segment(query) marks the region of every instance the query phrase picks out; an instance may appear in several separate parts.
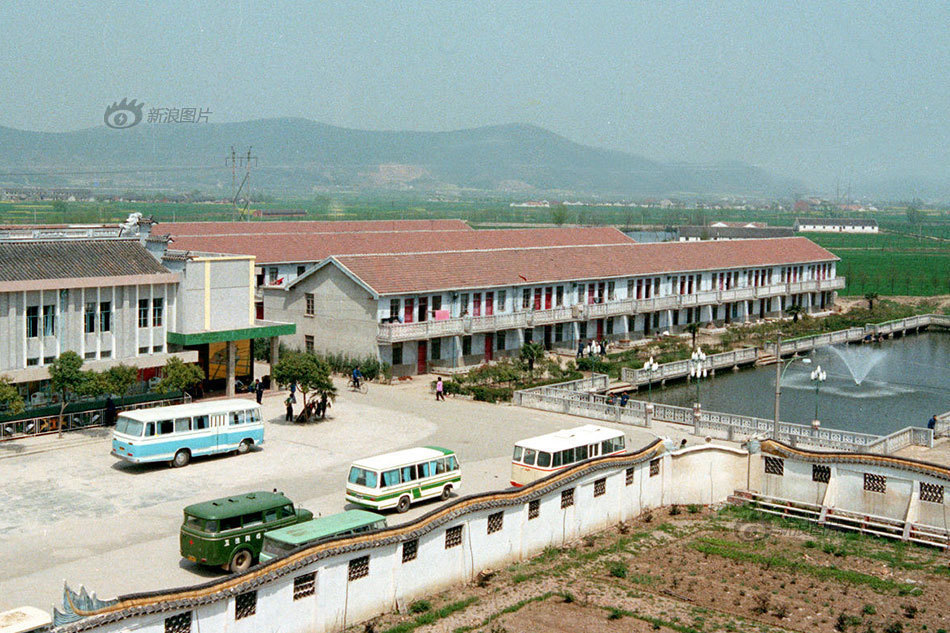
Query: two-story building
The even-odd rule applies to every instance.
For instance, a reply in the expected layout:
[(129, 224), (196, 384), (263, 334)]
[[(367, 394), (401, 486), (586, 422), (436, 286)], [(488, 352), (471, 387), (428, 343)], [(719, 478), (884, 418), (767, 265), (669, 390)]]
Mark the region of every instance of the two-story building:
[(675, 331), (689, 323), (726, 323), (780, 316), (792, 304), (813, 312), (829, 309), (845, 280), (836, 276), (836, 256), (804, 238), (704, 242), (525, 247), (428, 252), (330, 256), (287, 284), (263, 287), (264, 313), (268, 318), (297, 324), (296, 334), (283, 340), (296, 348), (360, 357), (373, 356), (393, 365), (395, 374), (422, 373), (434, 367), (462, 367), (516, 352), (526, 340), (569, 349), (592, 339), (630, 339), (665, 330)]

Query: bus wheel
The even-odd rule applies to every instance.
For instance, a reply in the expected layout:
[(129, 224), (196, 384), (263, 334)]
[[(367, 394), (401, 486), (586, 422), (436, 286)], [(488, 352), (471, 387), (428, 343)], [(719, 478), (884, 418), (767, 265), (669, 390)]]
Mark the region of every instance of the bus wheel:
[(452, 487), (451, 485), (446, 485), (443, 489), (440, 497), (443, 502), (449, 499), (451, 495)]
[(252, 554), (247, 550), (239, 550), (233, 554), (229, 566), (229, 570), (233, 573), (240, 573), (248, 570), (252, 563)]
[(187, 465), (190, 461), (191, 454), (188, 450), (182, 449), (177, 452), (171, 462), (171, 466), (177, 468), (183, 467)]
[(396, 508), (398, 513), (405, 513), (409, 509), (411, 501), (409, 496), (404, 496), (400, 498), (400, 499)]
[(238, 444), (237, 450), (237, 454), (245, 454), (249, 452), (252, 443), (251, 440), (245, 439)]

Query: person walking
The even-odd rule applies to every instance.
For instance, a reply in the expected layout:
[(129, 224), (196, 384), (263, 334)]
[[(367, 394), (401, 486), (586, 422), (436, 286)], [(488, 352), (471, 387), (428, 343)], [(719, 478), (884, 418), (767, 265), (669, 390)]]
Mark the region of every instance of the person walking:
[(363, 377), (363, 376), (358, 366), (355, 366), (352, 371), (352, 379), (353, 385), (355, 389), (360, 389), (360, 381)]
[(264, 387), (262, 382), (258, 379), (255, 379), (254, 388), (257, 403), (261, 405), (264, 391)]
[(583, 341), (579, 341), (578, 344), (577, 352), (576, 357), (578, 359), (582, 358), (584, 354), (584, 346)]
[(322, 394), (319, 402), (317, 406), (317, 414), (321, 419), (325, 419), (327, 409), (331, 406), (331, 402), (326, 393)]
[(288, 396), (285, 401), (285, 406), (286, 410), (285, 421), (292, 422), (294, 418), (293, 404), (294, 402), (291, 396)]
[(935, 430), (936, 422), (937, 424), (936, 414), (935, 414), (928, 420), (927, 427), (928, 429)]
[(442, 377), (438, 377), (436, 384), (436, 401), (444, 401), (444, 387)]

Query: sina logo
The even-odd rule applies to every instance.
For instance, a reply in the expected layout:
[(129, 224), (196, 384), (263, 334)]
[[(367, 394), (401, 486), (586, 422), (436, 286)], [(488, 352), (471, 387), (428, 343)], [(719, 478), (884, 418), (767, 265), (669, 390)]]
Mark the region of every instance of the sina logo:
[(129, 101), (124, 97), (120, 102), (114, 103), (106, 108), (104, 115), (104, 121), (106, 126), (115, 129), (124, 129), (132, 127), (139, 123), (142, 118), (142, 109), (145, 102), (137, 103), (135, 99)]

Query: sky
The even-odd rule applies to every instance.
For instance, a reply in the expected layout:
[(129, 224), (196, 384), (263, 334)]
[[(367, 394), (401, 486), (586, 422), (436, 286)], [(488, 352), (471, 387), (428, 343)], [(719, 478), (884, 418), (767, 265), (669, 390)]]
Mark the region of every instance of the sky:
[(708, 164), (738, 162), (760, 166), (823, 191), (876, 180), (907, 178), (948, 183), (950, 174), (950, 2), (776, 2), (612, 2), (274, 2), (166, 0), (154, 3), (85, 0), (81, 2), (0, 2), (0, 126), (54, 132), (101, 126), (104, 107), (127, 96), (155, 107), (195, 107), (209, 110), (212, 123), (291, 116), (347, 127), (380, 130), (446, 130), (509, 123), (535, 124), (581, 143), (639, 154), (660, 161)]

